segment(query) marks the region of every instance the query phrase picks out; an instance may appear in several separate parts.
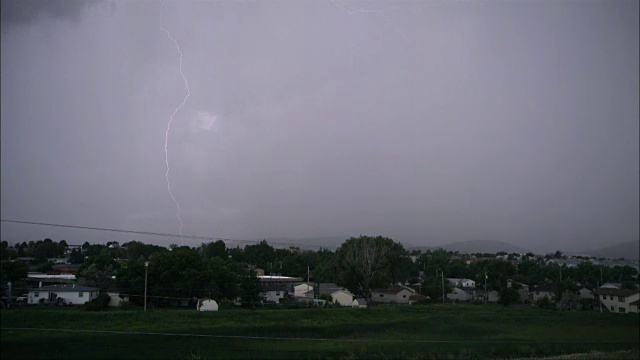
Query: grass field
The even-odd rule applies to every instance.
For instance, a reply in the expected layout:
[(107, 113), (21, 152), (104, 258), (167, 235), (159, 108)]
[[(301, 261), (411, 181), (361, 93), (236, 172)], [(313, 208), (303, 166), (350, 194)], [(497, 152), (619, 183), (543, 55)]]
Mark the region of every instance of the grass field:
[(333, 308), (258, 310), (237, 309), (226, 311), (204, 313), (193, 310), (111, 310), (103, 312), (88, 312), (74, 308), (28, 307), (5, 310), (1, 312), (1, 355), (3, 359), (200, 359), (271, 358), (395, 359), (526, 358), (598, 351), (615, 352), (637, 359), (640, 342), (640, 317), (636, 314), (603, 314), (596, 312), (556, 312), (529, 307), (507, 308), (496, 305), (449, 305), (379, 306), (367, 309)]

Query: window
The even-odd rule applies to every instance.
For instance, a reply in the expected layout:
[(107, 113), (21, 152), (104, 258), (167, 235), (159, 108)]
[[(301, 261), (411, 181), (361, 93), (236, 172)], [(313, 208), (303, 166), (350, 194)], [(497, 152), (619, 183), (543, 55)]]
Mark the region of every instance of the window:
[(618, 300), (619, 302), (623, 302), (624, 304), (625, 300), (625, 297), (623, 296), (618, 296)]
[(78, 295), (78, 297), (83, 297), (83, 292), (79, 292)]
[(625, 313), (626, 311), (626, 309), (622, 307), (620, 307), (619, 310), (620, 313)]
[(615, 311), (615, 307), (612, 305), (610, 308), (610, 309), (612, 312)]
[(380, 294), (380, 297), (384, 297), (384, 294)]
[(280, 293), (278, 290), (276, 293), (276, 296), (279, 296), (280, 294)]
[(403, 298), (406, 298), (406, 295), (403, 295)]
[(34, 297), (39, 297), (39, 292), (35, 291), (37, 292), (34, 292)]

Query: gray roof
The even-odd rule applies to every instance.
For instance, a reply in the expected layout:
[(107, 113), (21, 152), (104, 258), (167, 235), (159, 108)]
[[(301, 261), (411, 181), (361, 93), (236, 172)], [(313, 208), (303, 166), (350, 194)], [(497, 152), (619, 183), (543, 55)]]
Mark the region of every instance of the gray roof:
[(54, 285), (44, 286), (40, 288), (35, 288), (30, 291), (45, 291), (68, 292), (86, 292), (99, 291), (98, 288), (91, 287), (72, 284), (65, 284), (61, 285)]

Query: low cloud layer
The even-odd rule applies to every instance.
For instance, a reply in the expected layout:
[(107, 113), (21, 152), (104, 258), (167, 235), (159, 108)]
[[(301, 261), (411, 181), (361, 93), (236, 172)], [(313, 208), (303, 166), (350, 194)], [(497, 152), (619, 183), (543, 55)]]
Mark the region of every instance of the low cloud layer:
[[(168, 139), (171, 187), (182, 209), (185, 234), (246, 239), (277, 237), (300, 238), (382, 234), (411, 245), (432, 245), (472, 239), (502, 240), (534, 250), (585, 249), (639, 238), (638, 7), (637, 1), (547, 2), (364, 2), (324, 1), (302, 2), (165, 2), (162, 22), (179, 44), (191, 96), (175, 116)], [(2, 154), (2, 218), (177, 233), (176, 207), (167, 192), (164, 146), (167, 121), (186, 95), (175, 46), (160, 28), (160, 2), (2, 2)], [(50, 237), (76, 243), (107, 240), (114, 235), (2, 223), (2, 239), (14, 242)], [(166, 244), (176, 239), (142, 239)]]

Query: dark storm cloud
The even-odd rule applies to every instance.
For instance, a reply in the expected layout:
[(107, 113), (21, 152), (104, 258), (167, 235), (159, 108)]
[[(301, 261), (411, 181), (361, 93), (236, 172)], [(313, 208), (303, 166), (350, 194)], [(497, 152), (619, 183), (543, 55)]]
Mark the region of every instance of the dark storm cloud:
[(43, 17), (73, 21), (78, 19), (86, 9), (96, 5), (108, 3), (111, 8), (115, 10), (115, 2), (111, 1), (95, 0), (4, 0), (0, 2), (1, 10), (1, 22), (3, 30), (22, 25), (28, 25)]

